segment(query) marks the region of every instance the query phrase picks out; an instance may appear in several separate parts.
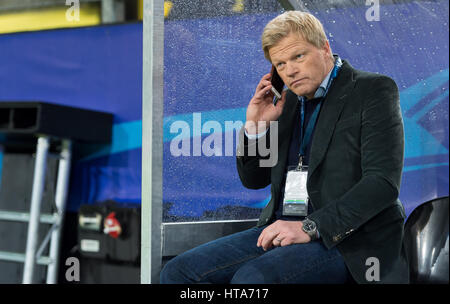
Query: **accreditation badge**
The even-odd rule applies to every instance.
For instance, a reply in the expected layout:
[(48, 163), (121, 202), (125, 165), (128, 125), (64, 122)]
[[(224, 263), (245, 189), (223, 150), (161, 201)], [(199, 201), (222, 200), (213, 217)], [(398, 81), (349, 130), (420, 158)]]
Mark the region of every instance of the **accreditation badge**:
[(287, 174), (285, 186), (285, 192), (283, 202), (283, 208), (282, 212), (283, 216), (307, 216), (308, 206), (307, 180), (308, 171), (306, 167), (303, 167), (300, 171), (299, 169), (289, 170)]

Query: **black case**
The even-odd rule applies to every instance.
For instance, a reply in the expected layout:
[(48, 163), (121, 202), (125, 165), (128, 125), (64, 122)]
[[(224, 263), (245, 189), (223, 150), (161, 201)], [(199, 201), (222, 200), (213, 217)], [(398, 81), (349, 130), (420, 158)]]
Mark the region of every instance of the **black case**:
[[(140, 208), (134, 207), (125, 207), (113, 201), (107, 201), (99, 204), (91, 205), (82, 205), (79, 210), (78, 235), (78, 244), (81, 256), (88, 258), (106, 259), (110, 261), (140, 263), (140, 247), (141, 225)], [(117, 239), (103, 232), (105, 218), (112, 212), (115, 212), (115, 216), (121, 225), (122, 231)], [(80, 217), (94, 217), (99, 214), (101, 217), (100, 229), (96, 230), (82, 225), (80, 225)], [(91, 243), (98, 244), (98, 250), (86, 250), (86, 245), (83, 250), (82, 241), (85, 245), (86, 242)], [(89, 246), (95, 249), (96, 246)]]
[(22, 139), (39, 134), (43, 134), (54, 137), (67, 138), (84, 142), (107, 143), (111, 141), (113, 120), (113, 115), (109, 113), (78, 108), (54, 104), (46, 102), (27, 102), (23, 101), (7, 102), (0, 102), (0, 131), (7, 140), (6, 144), (13, 139)]

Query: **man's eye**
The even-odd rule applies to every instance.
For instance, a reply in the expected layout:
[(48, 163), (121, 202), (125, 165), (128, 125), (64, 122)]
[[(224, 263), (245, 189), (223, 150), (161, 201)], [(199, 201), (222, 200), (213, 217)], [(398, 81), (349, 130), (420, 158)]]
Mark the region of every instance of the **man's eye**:
[(298, 59), (302, 58), (303, 56), (303, 54), (299, 54), (295, 57)]

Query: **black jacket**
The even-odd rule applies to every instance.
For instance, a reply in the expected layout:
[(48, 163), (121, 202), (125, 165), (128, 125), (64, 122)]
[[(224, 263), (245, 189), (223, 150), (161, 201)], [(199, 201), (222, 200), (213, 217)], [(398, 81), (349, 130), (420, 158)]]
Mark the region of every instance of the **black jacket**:
[[(331, 86), (322, 106), (311, 145), (307, 187), (314, 212), (308, 217), (316, 222), (324, 245), (329, 249), (336, 246), (342, 255), (354, 279), (359, 283), (369, 283), (366, 279), (366, 273), (372, 265), (367, 258), (374, 257), (378, 259), (380, 268), (380, 283), (409, 283), (409, 270), (403, 243), (403, 224), (406, 217), (403, 206), (398, 199), (404, 158), (404, 134), (398, 89), (394, 81), (386, 76), (356, 70), (344, 60), (341, 70)], [(278, 120), (278, 156), (276, 164), (272, 167), (260, 167), (261, 155), (249, 156), (247, 150), (258, 142), (247, 139), (242, 133), (237, 156), (237, 166), (240, 178), (244, 186), (253, 189), (259, 189), (271, 185), (271, 200), (261, 213), (258, 226), (272, 223), (283, 185), (290, 140), (293, 127), (297, 96), (289, 90), (283, 112)], [(272, 127), (267, 135), (275, 130)]]

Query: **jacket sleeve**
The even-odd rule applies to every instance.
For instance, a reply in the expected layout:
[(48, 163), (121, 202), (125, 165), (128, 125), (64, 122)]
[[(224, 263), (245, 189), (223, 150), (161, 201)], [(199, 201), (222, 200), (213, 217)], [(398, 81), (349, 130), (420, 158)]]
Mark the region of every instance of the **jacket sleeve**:
[(260, 161), (267, 158), (260, 155), (258, 151), (258, 141), (267, 142), (270, 135), (270, 128), (264, 136), (259, 139), (249, 139), (245, 134), (245, 127), (242, 128), (239, 133), (239, 143), (237, 151), (237, 168), (240, 179), (242, 183), (246, 188), (253, 189), (259, 189), (267, 187), (271, 182), (271, 167), (260, 166)]
[(322, 208), (312, 213), (309, 218), (316, 222), (318, 229), (326, 247), (330, 249), (338, 244), (354, 231), (384, 210), (396, 204), (399, 193), (403, 165), (404, 151), (404, 136), (403, 121), (400, 106), (398, 89), (394, 81), (388, 77), (382, 76), (374, 79), (363, 103), (361, 122), (361, 161), (362, 177), (351, 189), (338, 199), (329, 203)]

